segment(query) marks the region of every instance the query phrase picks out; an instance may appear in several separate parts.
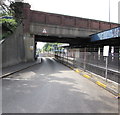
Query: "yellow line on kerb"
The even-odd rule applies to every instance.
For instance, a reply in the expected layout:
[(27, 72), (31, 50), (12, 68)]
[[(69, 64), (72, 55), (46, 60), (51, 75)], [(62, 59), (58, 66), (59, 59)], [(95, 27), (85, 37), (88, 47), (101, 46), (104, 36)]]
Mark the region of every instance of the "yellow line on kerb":
[(81, 72), (77, 69), (76, 68), (75, 72), (79, 73)]
[(118, 95), (119, 99), (120, 97), (120, 92)]
[(83, 77), (90, 78), (91, 78), (91, 77), (85, 74), (84, 73)]
[(102, 87), (106, 88), (106, 85), (98, 81), (96, 81), (96, 84)]

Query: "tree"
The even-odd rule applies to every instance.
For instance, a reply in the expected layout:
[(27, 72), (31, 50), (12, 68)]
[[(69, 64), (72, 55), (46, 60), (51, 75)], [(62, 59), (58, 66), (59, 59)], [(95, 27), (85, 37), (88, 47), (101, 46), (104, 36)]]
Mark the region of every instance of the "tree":
[[(48, 52), (52, 50), (56, 50), (52, 48), (54, 48), (57, 47), (63, 43), (48, 43), (43, 46), (43, 51), (47, 51)], [(59, 49), (59, 48), (58, 47), (58, 49)]]
[(16, 2), (21, 3), (25, 0), (1, 0), (0, 3), (0, 11), (4, 14), (8, 14), (12, 12), (12, 10), (10, 6), (12, 4)]
[(43, 46), (43, 51), (50, 51), (52, 47), (52, 44), (48, 43)]
[[(0, 17), (0, 23), (2, 26), (2, 30), (3, 32), (1, 37), (0, 35), (0, 39), (3, 39), (12, 34), (19, 24), (22, 23), (22, 12), (21, 10), (23, 6), (23, 5), (22, 1), (24, 0), (1, 0), (0, 3), (0, 8), (1, 10), (0, 15), (1, 19)], [(12, 17), (10, 20), (9, 17)]]
[(21, 2), (17, 2), (15, 3), (11, 3), (10, 6), (12, 13), (12, 14), (14, 18), (18, 24), (22, 23), (23, 17), (23, 10), (22, 12), (23, 7), (23, 3)]
[(15, 1), (9, 0), (1, 0), (0, 3), (0, 7), (1, 11), (0, 14), (2, 15), (6, 15), (7, 13), (7, 15), (11, 13), (10, 3), (11, 4)]

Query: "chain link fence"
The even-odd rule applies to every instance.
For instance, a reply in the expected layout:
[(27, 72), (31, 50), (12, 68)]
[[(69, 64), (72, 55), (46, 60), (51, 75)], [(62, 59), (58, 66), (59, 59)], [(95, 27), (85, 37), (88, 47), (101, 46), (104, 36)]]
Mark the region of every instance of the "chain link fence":
[[(67, 50), (67, 54), (56, 54), (55, 58), (56, 57), (59, 61), (60, 60), (64, 63), (66, 63), (70, 65), (75, 67), (84, 69), (84, 71), (89, 71), (99, 75), (103, 77), (105, 77), (105, 73), (106, 67), (105, 69), (106, 65), (105, 58), (103, 55), (103, 47), (88, 47), (90, 48), (85, 48), (69, 49)], [(119, 67), (120, 59), (120, 46), (110, 46), (109, 54), (108, 59), (108, 79), (109, 79), (116, 82), (120, 83), (119, 77), (120, 75)]]

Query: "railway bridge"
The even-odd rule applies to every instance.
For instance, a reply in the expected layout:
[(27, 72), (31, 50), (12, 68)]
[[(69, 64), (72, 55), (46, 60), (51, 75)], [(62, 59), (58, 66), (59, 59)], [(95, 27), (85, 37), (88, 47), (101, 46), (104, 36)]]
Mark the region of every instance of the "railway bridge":
[[(69, 16), (57, 14), (50, 13), (38, 11), (31, 10), (30, 7), (31, 7), (28, 3), (24, 3), (23, 11), (24, 21), (23, 19), (24, 27), (24, 39), (25, 37), (27, 41), (25, 46), (29, 48), (30, 46), (34, 46), (35, 41), (48, 42), (54, 42), (65, 43), (81, 45), (81, 44), (83, 45), (91, 41), (89, 35), (94, 34), (101, 31), (116, 27), (118, 26), (118, 24), (106, 22), (95, 20), (82, 18)], [(26, 50), (26, 55), (27, 55), (29, 51), (29, 55), (30, 53), (31, 51)], [(32, 57), (29, 56), (31, 55), (25, 56), (31, 59), (33, 57), (31, 53)], [(29, 38), (33, 38), (34, 39), (29, 39)], [(29, 41), (30, 43), (27, 42)], [(32, 40), (34, 41), (31, 41)], [(31, 43), (33, 44), (30, 44)]]
[[(5, 40), (2, 46), (3, 46), (3, 65), (7, 66), (13, 64), (11, 65), (18, 63), (22, 61), (32, 61), (35, 59), (36, 47), (36, 42), (52, 42), (65, 43), (69, 43), (71, 47), (72, 46), (84, 46), (91, 43), (90, 36), (90, 35), (112, 28), (118, 27), (118, 24), (114, 23), (112, 23), (96, 20), (89, 19), (77, 17), (63, 15), (50, 13), (38, 11), (31, 10), (31, 5), (30, 5), (27, 3), (22, 3), (22, 5), (18, 5), (23, 17), (22, 20), (22, 25), (18, 28), (16, 30), (11, 38)], [(19, 4), (17, 1), (15, 4)], [(6, 44), (10, 44), (9, 46)], [(21, 48), (18, 47), (20, 46)]]

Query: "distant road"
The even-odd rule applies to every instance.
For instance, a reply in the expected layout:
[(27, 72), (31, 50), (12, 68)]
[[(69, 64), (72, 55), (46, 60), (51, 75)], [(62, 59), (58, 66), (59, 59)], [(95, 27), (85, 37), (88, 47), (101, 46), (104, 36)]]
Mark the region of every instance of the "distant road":
[(92, 82), (76, 73), (72, 70), (61, 64), (57, 62), (52, 58), (44, 58), (46, 57), (42, 58), (42, 63), (38, 65), (36, 65), (30, 68), (15, 74), (14, 74), (8, 78), (4, 78), (3, 81), (3, 104), (2, 102), (3, 108), (3, 113), (117, 113), (118, 111), (118, 101), (113, 95), (102, 88), (98, 86)]

